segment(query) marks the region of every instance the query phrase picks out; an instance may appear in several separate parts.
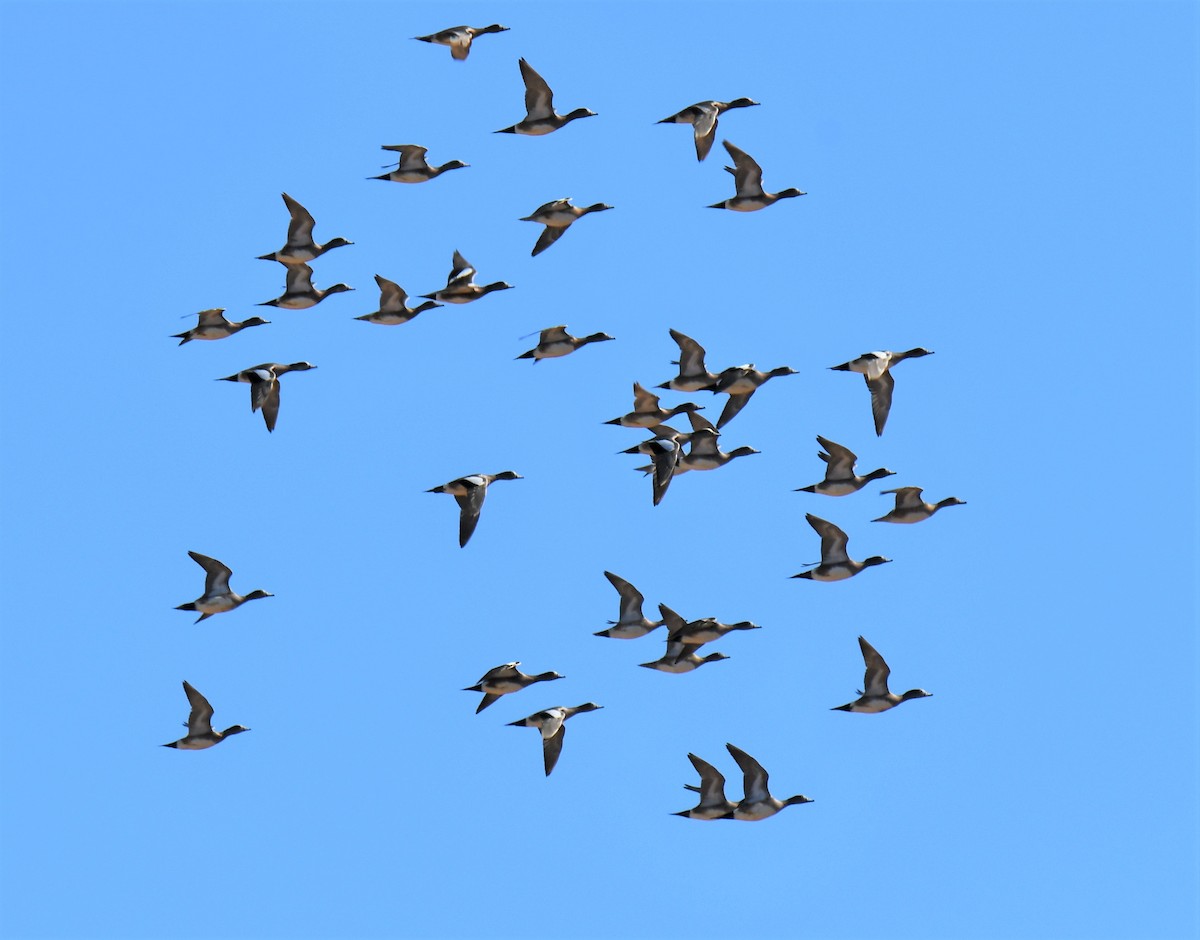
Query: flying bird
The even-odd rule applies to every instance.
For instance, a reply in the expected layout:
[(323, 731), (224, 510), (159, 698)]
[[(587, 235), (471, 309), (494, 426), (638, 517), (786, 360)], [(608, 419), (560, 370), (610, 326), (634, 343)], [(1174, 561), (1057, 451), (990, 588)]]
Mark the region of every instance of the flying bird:
[(517, 692), (536, 682), (566, 678), (557, 672), (551, 671), (533, 675), (525, 674), (518, 669), (519, 660), (492, 668), (487, 671), (475, 685), (464, 689), (464, 691), (483, 692), (483, 697), (476, 710), (477, 715), (504, 695)]
[(214, 711), (207, 699), (185, 680), (182, 685), (190, 704), (190, 711), (187, 723), (188, 733), (185, 737), (162, 746), (179, 749), (200, 750), (214, 746), (229, 736), (251, 730), (241, 725), (234, 725), (222, 731), (215, 731), (211, 726), (211, 719)]
[(509, 726), (536, 727), (541, 733), (543, 747), (545, 775), (549, 776), (558, 762), (563, 743), (566, 721), (575, 715), (584, 712), (593, 711), (604, 707), (590, 702), (574, 707), (566, 707), (560, 706), (540, 711), (514, 722), (509, 723)]
[(306, 263), (289, 263), (286, 269), (285, 292), (277, 298), (257, 304), (287, 309), (307, 309), (321, 302), (326, 296), (336, 293), (350, 291), (355, 289), (343, 283), (337, 283), (324, 290), (315, 288), (312, 283), (312, 269)]
[(533, 359), (535, 364), (542, 359), (555, 358), (565, 356), (590, 343), (614, 340), (614, 337), (603, 332), (591, 334), (584, 337), (576, 337), (566, 333), (566, 325), (558, 325), (540, 331), (538, 346), (516, 357), (518, 359)]
[(674, 329), (669, 329), (670, 334), (680, 348), (680, 359), (672, 363), (679, 366), (679, 374), (674, 378), (657, 386), (658, 388), (689, 392), (701, 390), (712, 391), (720, 377), (708, 371), (705, 365), (706, 350), (692, 338)]
[(910, 690), (901, 695), (890, 692), (888, 687), (889, 667), (882, 657), (864, 637), (859, 636), (858, 640), (865, 664), (864, 691), (860, 691), (860, 697), (853, 702), (830, 709), (861, 713), (878, 713), (888, 710), (905, 701), (923, 697), (928, 697), (933, 694), (919, 688)]
[(668, 410), (659, 407), (659, 397), (649, 392), (636, 381), (633, 386), (634, 408), (631, 412), (606, 422), (608, 424), (637, 428), (652, 428), (664, 422), (676, 414), (703, 410), (702, 406), (691, 403), (684, 403)]
[(727, 743), (727, 748), (743, 772), (744, 778), (744, 797), (738, 804), (732, 814), (732, 818), (745, 821), (758, 821), (774, 815), (787, 806), (813, 802), (809, 797), (802, 795), (792, 796), (785, 800), (780, 800), (771, 796), (768, 787), (768, 774), (759, 762), (745, 752), (731, 744)]
[(617, 621), (608, 621), (612, 626), (608, 629), (596, 632), (595, 636), (620, 639), (632, 639), (642, 637), (663, 625), (663, 621), (649, 621), (643, 614), (644, 596), (631, 583), (609, 571), (605, 571), (604, 575), (618, 592), (620, 599), (619, 617)]
[(736, 166), (724, 168), (735, 176), (736, 195), (709, 207), (744, 212), (760, 210), (781, 199), (806, 195), (803, 191), (793, 188), (786, 189), (777, 193), (766, 193), (762, 187), (762, 170), (759, 164), (750, 156), (726, 140), (723, 144)]
[(257, 317), (251, 317), (242, 322), (230, 321), (224, 317), (224, 308), (214, 308), (198, 312), (197, 326), (183, 333), (173, 335), (172, 338), (180, 339), (180, 346), (192, 340), (212, 341), (226, 338), (246, 328), (261, 325), (267, 325), (270, 321)]
[(534, 222), (545, 226), (530, 255), (536, 256), (556, 242), (575, 221), (587, 214), (612, 209), (610, 205), (598, 203), (585, 207), (571, 206), (569, 197), (545, 203), (528, 216), (520, 219), (522, 221)]
[(446, 303), (463, 304), (474, 301), (491, 292), (513, 288), (514, 286), (502, 281), (495, 282), (485, 285), (476, 285), (473, 280), (476, 270), (456, 249), (453, 255), (453, 267), (448, 277), (446, 287), (428, 295), (420, 295), (424, 298)]
[(439, 166), (431, 166), (426, 160), (427, 147), (410, 144), (382, 145), (380, 149), (400, 153), (397, 168), (379, 176), (369, 178), (404, 183), (419, 183), (433, 179), (445, 172), (460, 168), (465, 168), (470, 165), (459, 160), (452, 160)]
[(657, 123), (693, 124), (697, 161), (704, 161), (713, 144), (719, 116), (727, 110), (759, 105), (760, 103), (745, 97), (740, 97), (728, 102), (714, 101), (698, 102)]
[(465, 61), (469, 55), (473, 39), (481, 35), (508, 31), (509, 27), (496, 24), (483, 27), (459, 26), (453, 27), (425, 36), (412, 37), (416, 40), (448, 46), (451, 52), (452, 58), (458, 61)]
[(682, 817), (703, 820), (724, 819), (733, 818), (732, 814), (737, 808), (737, 804), (730, 802), (725, 795), (725, 777), (712, 765), (693, 754), (689, 753), (688, 757), (701, 778), (701, 786), (685, 785), (685, 788), (700, 794), (700, 801), (696, 806), (689, 810), (672, 814)]
[(934, 504), (923, 502), (922, 497), (923, 489), (919, 487), (903, 487), (881, 491), (881, 495), (888, 494), (895, 494), (895, 508), (885, 515), (872, 521), (906, 524), (912, 524), (928, 519), (941, 508), (954, 505), (965, 505), (967, 502), (955, 497), (948, 497)]
[(471, 537), (478, 523), (481, 510), (489, 485), (497, 480), (513, 480), (523, 478), (510, 469), (496, 474), (472, 474), (425, 491), (431, 493), (442, 493), (454, 496), (460, 508), (459, 543), (460, 547), (464, 547)]
[(814, 493), (836, 497), (848, 495), (859, 490), (871, 481), (892, 475), (896, 472), (882, 468), (877, 469), (863, 476), (856, 475), (854, 467), (858, 457), (847, 448), (819, 435), (815, 438), (824, 450), (818, 452), (819, 458), (826, 462), (825, 478), (820, 482), (810, 486), (799, 488), (794, 491)]
[(525, 59), (521, 57), (519, 64), (525, 87), (525, 95), (526, 117), (519, 122), (495, 133), (510, 133), (533, 136), (541, 136), (555, 131), (571, 121), (597, 114), (585, 108), (578, 108), (565, 115), (561, 115), (555, 112), (553, 104), (553, 93), (543, 78), (529, 65)]
[(301, 264), (312, 260), (334, 248), (354, 244), (344, 238), (336, 237), (323, 245), (313, 242), (312, 234), (315, 224), (313, 216), (298, 202), (287, 194), (283, 192), (282, 197), (291, 215), (286, 243), (283, 248), (269, 254), (257, 257), (261, 260), (273, 260), (288, 265)]
[(719, 375), (717, 381), (711, 390), (717, 393), (726, 393), (729, 398), (716, 424), (717, 429), (722, 428), (743, 409), (757, 389), (772, 378), (796, 374), (796, 370), (784, 365), (765, 373), (755, 369), (752, 363), (723, 370)]
[(791, 577), (829, 582), (847, 579), (856, 575), (866, 568), (890, 562), (890, 559), (879, 556), (873, 556), (860, 561), (851, 560), (847, 553), (848, 537), (845, 532), (835, 525), (812, 514), (806, 514), (806, 519), (812, 527), (821, 537), (821, 562), (809, 570)]
[(204, 593), (194, 601), (176, 607), (175, 609), (200, 613), (201, 615), (194, 623), (198, 623), (214, 615), (235, 609), (247, 601), (275, 596), (263, 590), (255, 590), (244, 596), (230, 590), (229, 581), (233, 571), (216, 559), (189, 550), (188, 555), (205, 570), (206, 576)]
[(862, 374), (870, 391), (873, 417), (877, 436), (881, 436), (888, 418), (893, 396), (894, 380), (890, 372), (891, 367), (909, 358), (918, 358), (934, 353), (922, 347), (918, 347), (903, 352), (879, 351), (866, 353), (856, 359), (830, 368), (836, 371), (850, 371)]
[(383, 325), (398, 325), (408, 322), (422, 312), (442, 306), (434, 301), (426, 301), (414, 308), (407, 307), (407, 293), (395, 282), (376, 274), (375, 280), (380, 289), (379, 309), (369, 314), (357, 317), (355, 319)]
[(279, 377), (291, 371), (306, 371), (318, 368), (314, 365), (303, 361), (288, 364), (276, 363), (264, 363), (216, 380), (249, 383), (252, 411), (257, 411), (261, 408), (266, 426), (269, 432), (273, 432), (276, 425), (280, 404), (280, 392)]

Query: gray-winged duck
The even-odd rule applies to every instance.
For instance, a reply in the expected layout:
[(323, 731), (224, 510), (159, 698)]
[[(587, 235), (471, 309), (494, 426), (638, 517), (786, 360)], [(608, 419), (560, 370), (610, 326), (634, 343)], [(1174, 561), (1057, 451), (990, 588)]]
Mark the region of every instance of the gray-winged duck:
[(760, 103), (745, 97), (740, 97), (728, 102), (714, 101), (704, 101), (696, 103), (657, 123), (689, 124), (693, 126), (696, 153), (698, 161), (703, 161), (708, 154), (714, 141), (719, 116), (727, 110), (759, 105)]
[(315, 224), (313, 216), (299, 203), (287, 194), (283, 192), (282, 197), (291, 215), (286, 244), (279, 250), (263, 256), (258, 256), (258, 260), (273, 260), (287, 265), (300, 264), (314, 259), (334, 248), (354, 244), (344, 238), (336, 237), (323, 245), (313, 242), (312, 235)]
[(521, 73), (525, 86), (525, 95), (526, 117), (519, 122), (495, 133), (511, 133), (534, 136), (546, 135), (577, 119), (597, 115), (586, 108), (578, 108), (565, 115), (561, 115), (555, 112), (553, 104), (553, 93), (543, 78), (524, 59), (520, 58), (519, 63)]
[(415, 40), (444, 45), (450, 48), (452, 58), (458, 61), (463, 61), (467, 59), (470, 51), (473, 39), (481, 35), (509, 31), (508, 27), (497, 24), (492, 24), (484, 27), (456, 26), (425, 36), (411, 37)]
[(426, 159), (427, 147), (410, 144), (382, 145), (381, 149), (399, 153), (400, 157), (396, 169), (379, 176), (369, 178), (404, 183), (419, 183), (433, 179), (445, 172), (460, 168), (466, 168), (470, 165), (460, 160), (452, 160), (439, 166), (431, 166)]
[(214, 746), (229, 736), (251, 730), (241, 725), (234, 725), (222, 731), (216, 731), (211, 726), (211, 720), (214, 710), (205, 697), (184, 680), (183, 687), (190, 704), (190, 711), (187, 723), (188, 733), (185, 737), (162, 746), (179, 749), (196, 750), (204, 749)]
[(487, 671), (476, 684), (463, 690), (483, 693), (483, 697), (476, 710), (476, 715), (498, 700), (501, 696), (519, 691), (534, 683), (564, 678), (560, 673), (550, 671), (534, 675), (526, 674), (517, 669), (521, 661), (514, 661), (493, 668)]
[(731, 744), (727, 743), (726, 747), (744, 773), (744, 797), (738, 804), (731, 817), (743, 821), (758, 821), (774, 815), (787, 806), (813, 802), (809, 797), (802, 795), (792, 796), (785, 800), (780, 800), (771, 796), (768, 787), (768, 774), (759, 762), (745, 752)]
[(567, 333), (565, 325), (558, 325), (540, 331), (539, 342), (536, 347), (520, 355), (515, 359), (533, 359), (535, 364), (541, 359), (554, 358), (565, 356), (590, 343), (614, 340), (613, 336), (601, 332), (582, 337), (576, 337)]
[(268, 325), (270, 321), (257, 317), (251, 317), (242, 322), (230, 321), (223, 316), (225, 308), (214, 308), (198, 312), (197, 326), (183, 333), (173, 335), (172, 338), (180, 339), (180, 346), (192, 340), (212, 341), (226, 338), (246, 328), (261, 325)]
[(565, 722), (576, 714), (600, 709), (604, 706), (589, 702), (575, 707), (555, 707), (538, 712), (517, 721), (509, 723), (509, 726), (536, 727), (542, 735), (545, 775), (549, 776), (559, 759), (564, 738)]
[(278, 363), (264, 363), (216, 380), (247, 383), (251, 386), (250, 392), (252, 412), (261, 409), (268, 432), (273, 432), (276, 425), (280, 403), (280, 390), (279, 377), (291, 371), (306, 371), (318, 368), (314, 365), (303, 361), (288, 364)]
[(571, 206), (569, 197), (545, 203), (528, 216), (519, 220), (543, 224), (545, 228), (539, 237), (531, 253), (532, 256), (537, 256), (560, 238), (576, 220), (587, 214), (612, 209), (610, 205), (599, 203), (584, 207)]
[(847, 553), (848, 537), (845, 532), (835, 525), (812, 514), (806, 514), (806, 519), (810, 525), (821, 537), (821, 562), (809, 570), (791, 577), (796, 578), (830, 582), (851, 578), (866, 568), (890, 562), (890, 559), (879, 556), (873, 556), (860, 561), (851, 560)]
[(762, 170), (758, 163), (750, 156), (726, 140), (722, 143), (736, 166), (724, 168), (735, 176), (736, 195), (709, 207), (745, 212), (760, 210), (781, 199), (806, 195), (803, 191), (793, 188), (786, 189), (777, 193), (768, 193), (762, 189)]
[(909, 358), (915, 358), (933, 354), (933, 351), (920, 347), (901, 352), (885, 351), (877, 351), (866, 353), (855, 359), (829, 369), (837, 371), (852, 371), (863, 375), (871, 395), (872, 412), (877, 436), (881, 436), (889, 414), (893, 396), (894, 380), (890, 372), (891, 367)]
[(674, 329), (669, 329), (670, 334), (680, 348), (680, 359), (672, 362), (679, 366), (679, 374), (674, 378), (657, 386), (659, 388), (688, 392), (702, 390), (712, 390), (720, 377), (708, 371), (705, 365), (706, 350), (692, 338)]
[(866, 667), (864, 681), (864, 689), (856, 701), (830, 709), (862, 713), (879, 713), (890, 709), (907, 700), (930, 696), (933, 694), (921, 689), (910, 690), (901, 695), (890, 692), (888, 688), (889, 667), (882, 657), (863, 637), (859, 635), (858, 640)]
[(460, 508), (459, 543), (460, 547), (464, 547), (471, 537), (478, 523), (481, 510), (489, 485), (498, 480), (512, 480), (523, 479), (520, 475), (510, 470), (495, 474), (477, 474), (469, 475), (430, 489), (425, 492), (450, 494), (454, 496)]
[(819, 458), (826, 462), (825, 478), (819, 483), (794, 490), (798, 492), (815, 493), (830, 496), (844, 496), (859, 490), (871, 481), (892, 475), (896, 472), (881, 468), (877, 469), (864, 476), (857, 475), (854, 468), (858, 457), (847, 448), (819, 435), (816, 439), (824, 450), (817, 453)]
[(926, 520), (940, 509), (954, 505), (965, 505), (967, 502), (955, 497), (948, 497), (936, 503), (928, 503), (921, 499), (923, 488), (910, 486), (881, 491), (881, 494), (895, 494), (895, 508), (884, 516), (873, 520), (892, 523), (911, 524)]
[(716, 424), (717, 429), (722, 428), (742, 410), (756, 391), (771, 378), (796, 374), (796, 370), (784, 365), (765, 373), (754, 368), (753, 364), (727, 368), (720, 373), (712, 391), (727, 394), (729, 398)]
[(214, 615), (232, 610), (248, 601), (273, 596), (264, 590), (255, 590), (244, 596), (230, 590), (229, 581), (233, 571), (216, 559), (189, 550), (188, 555), (205, 570), (206, 576), (204, 593), (194, 601), (176, 607), (175, 609), (201, 613), (194, 623), (198, 623)]
[(684, 403), (668, 410), (659, 407), (659, 397), (651, 393), (635, 382), (633, 386), (634, 408), (632, 412), (606, 422), (608, 424), (634, 428), (652, 428), (664, 422), (676, 414), (703, 410), (702, 406), (691, 403)]
[(693, 809), (673, 814), (682, 817), (703, 820), (731, 818), (738, 805), (726, 799), (724, 789), (726, 780), (723, 775), (712, 765), (693, 754), (689, 753), (688, 757), (701, 779), (701, 786), (684, 785), (688, 789), (700, 794), (700, 802)]
[(337, 283), (324, 290), (315, 288), (312, 283), (312, 269), (305, 263), (287, 264), (286, 271), (285, 292), (277, 298), (258, 304), (287, 309), (307, 309), (319, 303), (327, 296), (335, 293), (355, 290), (344, 283)]
[(604, 571), (605, 576), (619, 593), (620, 597), (619, 617), (617, 621), (609, 621), (612, 628), (597, 632), (593, 635), (610, 638), (623, 639), (641, 638), (664, 624), (662, 621), (654, 622), (647, 619), (643, 613), (644, 595), (629, 582), (609, 571)]
[(442, 306), (434, 301), (426, 301), (414, 308), (407, 307), (407, 293), (395, 282), (376, 274), (375, 280), (380, 289), (379, 309), (369, 314), (357, 317), (355, 319), (383, 325), (398, 325), (408, 322), (422, 312)]
[(485, 285), (476, 285), (473, 280), (477, 270), (456, 250), (453, 255), (453, 266), (447, 280), (446, 287), (431, 294), (421, 297), (446, 303), (463, 304), (476, 300), (491, 292), (513, 288), (514, 286), (502, 281), (495, 282)]

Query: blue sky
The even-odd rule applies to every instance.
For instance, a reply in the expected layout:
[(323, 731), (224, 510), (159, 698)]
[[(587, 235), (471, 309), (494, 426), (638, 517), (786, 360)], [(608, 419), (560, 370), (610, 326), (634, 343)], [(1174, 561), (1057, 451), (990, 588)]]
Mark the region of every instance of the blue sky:
[[(1197, 931), (1196, 487), (1197, 7), (1186, 3), (111, 4), (4, 3), (3, 30), (4, 485), (2, 928), (5, 937), (814, 937), (827, 938), (1192, 937)], [(623, 450), (642, 435), (601, 423), (631, 408), (630, 385), (669, 379), (672, 327), (702, 342), (712, 369), (749, 362), (799, 370), (764, 387), (720, 438), (763, 453), (677, 479), (659, 507)], [(661, 633), (626, 643), (592, 637), (618, 609), (608, 569), (690, 618), (751, 619), (764, 627), (712, 645), (732, 658), (680, 677), (636, 668), (662, 653)], [(769, 190), (796, 186), (809, 194), (747, 215), (703, 208), (734, 193), (719, 146), (698, 165), (688, 129), (654, 122), (700, 99), (745, 96), (763, 104), (723, 115), (718, 132), (759, 160)], [(815, 799), (755, 825), (683, 821), (693, 751), (740, 783), (726, 741), (761, 760), (776, 795)], [(284, 242), (286, 190), (316, 216), (316, 236), (354, 241), (314, 262), (315, 282), (357, 287), (303, 312), (254, 307), (283, 290), (283, 267), (254, 259)], [(511, 290), (388, 328), (353, 321), (378, 307), (377, 272), (418, 295), (443, 286), (454, 249)], [(876, 440), (862, 380), (825, 369), (873, 348), (937, 351), (898, 368), (892, 418)], [(861, 686), (860, 633), (889, 660), (895, 691), (922, 686), (935, 695), (878, 717), (831, 712)], [(584, 105), (599, 114), (541, 139), (490, 133), (522, 118), (521, 56), (551, 83), (560, 112)], [(845, 527), (852, 555), (895, 559), (840, 585), (788, 580), (819, 554), (806, 511)], [(898, 474), (842, 500), (791, 492), (821, 478), (817, 433)], [(236, 589), (277, 595), (198, 625), (172, 607), (198, 596), (203, 578), (188, 549), (226, 561)], [(212, 380), (259, 362), (304, 360), (319, 369), (286, 377), (275, 434), (247, 409), (247, 389)], [(422, 492), (462, 474), (512, 469), (526, 478), (494, 487), (472, 542), (460, 551), (453, 500)], [(211, 699), (218, 724), (254, 729), (204, 753), (163, 750), (186, 717), (185, 678)], [(545, 779), (535, 732), (503, 725), (544, 707), (592, 701), (605, 710), (573, 718), (558, 769)], [(398, 142), (472, 166), (419, 186), (368, 181)], [(538, 229), (518, 218), (558, 196), (612, 204), (530, 259)], [(496, 663), (568, 676), (505, 698), (477, 717), (466, 687)], [(890, 507), (887, 483), (969, 501), (915, 527), (869, 524)], [(618, 337), (559, 361), (516, 362), (532, 331), (555, 324)], [(175, 346), (190, 314), (215, 305), (273, 322), (223, 341)], [(463, 22), (512, 28), (478, 40), (467, 63), (409, 38)], [(724, 398), (695, 394), (714, 419)]]

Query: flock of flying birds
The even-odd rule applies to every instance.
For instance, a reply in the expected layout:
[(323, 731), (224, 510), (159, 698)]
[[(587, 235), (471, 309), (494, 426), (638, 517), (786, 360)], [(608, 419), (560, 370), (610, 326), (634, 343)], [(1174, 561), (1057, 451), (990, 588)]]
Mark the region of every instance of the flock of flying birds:
[[(706, 351), (696, 340), (672, 328), (670, 335), (679, 348), (678, 375), (656, 387), (678, 392), (723, 394), (728, 397), (715, 425), (697, 413), (703, 409), (691, 401), (663, 409), (657, 396), (635, 382), (633, 410), (606, 423), (649, 431), (653, 436), (623, 452), (650, 457), (650, 463), (640, 469), (651, 477), (653, 505), (659, 505), (675, 476), (688, 472), (714, 470), (759, 451), (746, 446), (723, 452), (718, 441), (724, 429), (768, 380), (796, 373), (787, 365), (765, 372), (745, 364), (710, 373), (705, 363)], [(662, 603), (657, 622), (643, 616), (644, 596), (626, 580), (609, 571), (604, 573), (620, 596), (619, 618), (596, 636), (624, 640), (641, 638), (665, 625), (666, 653), (643, 667), (680, 675), (728, 657), (720, 652), (698, 655), (698, 649), (731, 633), (759, 628), (753, 622), (722, 623), (711, 617), (689, 621)], [(811, 799), (801, 794), (782, 801), (770, 795), (766, 770), (752, 757), (730, 743), (726, 746), (744, 776), (744, 797), (735, 803), (725, 798), (725, 778), (711, 763), (689, 753), (701, 782), (686, 788), (699, 794), (698, 805), (675, 815), (696, 819), (759, 820)], [(354, 244), (339, 236), (321, 244), (313, 241), (314, 217), (286, 192), (282, 197), (291, 217), (285, 246), (260, 258), (285, 265), (285, 293), (260, 305), (302, 310), (320, 303), (328, 295), (354, 289), (341, 282), (323, 290), (314, 287), (310, 263), (334, 248)], [(380, 293), (379, 310), (355, 318), (378, 325), (400, 325), (441, 304), (465, 304), (512, 286), (502, 281), (476, 285), (474, 267), (456, 250), (446, 287), (421, 296), (425, 302), (410, 308), (407, 293), (396, 283), (376, 274)], [(876, 435), (883, 433), (893, 400), (894, 366), (932, 352), (920, 347), (903, 351), (874, 351), (830, 368), (862, 374), (869, 391)], [(525, 88), (526, 117), (496, 132), (540, 136), (595, 113), (583, 107), (559, 115), (548, 83), (522, 58), (518, 61)], [(842, 581), (890, 560), (877, 555), (856, 561), (847, 554), (848, 535), (836, 525), (810, 513), (805, 517), (820, 538), (821, 561), (792, 577), (817, 581)], [(797, 491), (836, 497), (849, 495), (894, 472), (883, 468), (859, 476), (856, 455), (843, 445), (818, 435), (825, 479)], [(206, 573), (203, 595), (176, 608), (201, 614), (196, 623), (272, 594), (258, 589), (242, 596), (230, 588), (231, 569), (213, 557), (188, 552)], [(763, 191), (761, 168), (750, 156), (726, 140), (723, 144), (735, 166), (724, 168), (735, 176), (735, 195), (711, 206), (742, 212), (761, 210), (781, 199), (804, 195), (800, 190)], [(835, 710), (874, 714), (931, 694), (919, 688), (898, 695), (888, 690), (889, 666), (866, 639), (858, 638), (867, 671), (859, 697)], [(310, 362), (256, 364), (222, 379), (249, 384), (252, 411), (261, 411), (269, 432), (278, 422), (281, 376), (315, 368)], [(459, 506), (459, 545), (466, 546), (476, 528), (488, 489), (494, 482), (521, 479), (515, 471), (469, 475), (428, 490), (454, 496)], [(603, 707), (592, 702), (546, 709), (509, 724), (539, 729), (546, 776), (551, 773), (560, 757), (567, 719)], [(697, 159), (703, 162), (714, 143), (718, 117), (727, 110), (758, 105), (748, 97), (726, 102), (704, 100), (658, 122), (692, 125)], [(213, 708), (186, 680), (183, 684), (190, 706), (187, 735), (164, 746), (194, 750), (205, 749), (248, 729), (238, 724), (219, 732), (211, 726)], [(535, 256), (549, 248), (581, 217), (613, 207), (600, 203), (580, 208), (561, 198), (543, 205), (522, 220), (544, 225), (531, 254)], [(468, 691), (482, 693), (477, 715), (503, 697), (540, 682), (564, 678), (556, 672), (524, 674), (513, 661), (488, 670)], [(468, 165), (458, 160), (431, 166), (422, 145), (385, 145), (383, 149), (400, 155), (394, 169), (372, 179), (419, 184)], [(894, 509), (874, 521), (907, 524), (925, 521), (943, 507), (964, 504), (957, 497), (926, 503), (918, 486), (881, 491), (896, 496)], [(590, 344), (614, 339), (603, 332), (575, 338), (561, 325), (541, 331), (538, 345), (516, 358), (538, 360), (566, 356)], [(255, 316), (239, 322), (226, 319), (222, 308), (200, 311), (196, 327), (176, 336), (182, 345), (194, 340), (219, 340), (270, 321)], [(455, 61), (467, 60), (474, 38), (508, 29), (497, 24), (484, 27), (459, 26), (415, 39), (448, 46)], [(686, 413), (692, 430), (682, 433), (664, 422)]]

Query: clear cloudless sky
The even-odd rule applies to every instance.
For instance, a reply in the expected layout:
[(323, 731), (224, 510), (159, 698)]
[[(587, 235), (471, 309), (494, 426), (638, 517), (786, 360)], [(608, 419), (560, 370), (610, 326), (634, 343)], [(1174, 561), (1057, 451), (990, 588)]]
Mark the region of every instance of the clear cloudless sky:
[[(10, 938), (1015, 938), (1188, 938), (1197, 934), (1197, 6), (1193, 3), (2, 3), (3, 339), (2, 932)], [(718, 471), (678, 476), (660, 507), (625, 449), (646, 435), (602, 423), (632, 408), (631, 384), (666, 382), (677, 354), (669, 327), (697, 338), (713, 370), (744, 363), (798, 370), (763, 387), (720, 440), (761, 450)], [(684, 676), (637, 668), (663, 653), (663, 631), (633, 642), (592, 637), (618, 612), (607, 569), (689, 618), (751, 619), (764, 628), (711, 645), (731, 657)], [(815, 799), (757, 824), (688, 821), (691, 751), (720, 767), (736, 800), (742, 785), (726, 741), (759, 758), (776, 795)], [(253, 306), (282, 292), (284, 268), (255, 258), (284, 244), (284, 191), (315, 214), (317, 238), (353, 240), (314, 262), (315, 282), (356, 287), (302, 312)], [(420, 295), (444, 285), (454, 249), (510, 290), (387, 328), (353, 320), (378, 308), (377, 273)], [(827, 369), (868, 350), (918, 347), (937, 354), (898, 366), (892, 419), (877, 439), (862, 378)], [(841, 500), (793, 491), (821, 478), (817, 433), (897, 474)], [(820, 554), (806, 511), (846, 528), (851, 556), (895, 559), (841, 584), (788, 580)], [(889, 660), (893, 691), (924, 687), (934, 696), (877, 716), (832, 712), (862, 686), (861, 633)], [(523, 117), (522, 56), (548, 79), (559, 109), (598, 112), (542, 139), (491, 133)], [(172, 607), (197, 597), (204, 580), (188, 549), (226, 561), (236, 589), (276, 595), (199, 624)], [(704, 208), (733, 194), (721, 138), (757, 157), (768, 189), (809, 193), (748, 215)], [(472, 542), (460, 550), (454, 500), (423, 491), (463, 474), (507, 469), (525, 478), (493, 487)], [(247, 387), (212, 380), (262, 361), (316, 363), (285, 378), (275, 434), (247, 406)], [(186, 717), (185, 678), (212, 700), (216, 723), (254, 729), (203, 753), (163, 749)], [(590, 701), (605, 709), (572, 719), (558, 769), (545, 779), (536, 732), (504, 725), (542, 708)], [(506, 697), (479, 716), (465, 686), (506, 660), (568, 677)], [(531, 259), (538, 228), (518, 218), (558, 197), (613, 204)], [(471, 166), (418, 186), (368, 181), (401, 142)], [(688, 127), (654, 123), (699, 99), (761, 101), (722, 116), (713, 154), (697, 164)], [(871, 524), (891, 506), (887, 484), (968, 500), (915, 527)], [(209, 306), (273, 322), (216, 343), (172, 341)], [(549, 362), (514, 361), (541, 327), (617, 337)], [(512, 28), (477, 40), (467, 62), (411, 38), (460, 23)], [(667, 406), (693, 398), (715, 418), (725, 397), (663, 392)]]

